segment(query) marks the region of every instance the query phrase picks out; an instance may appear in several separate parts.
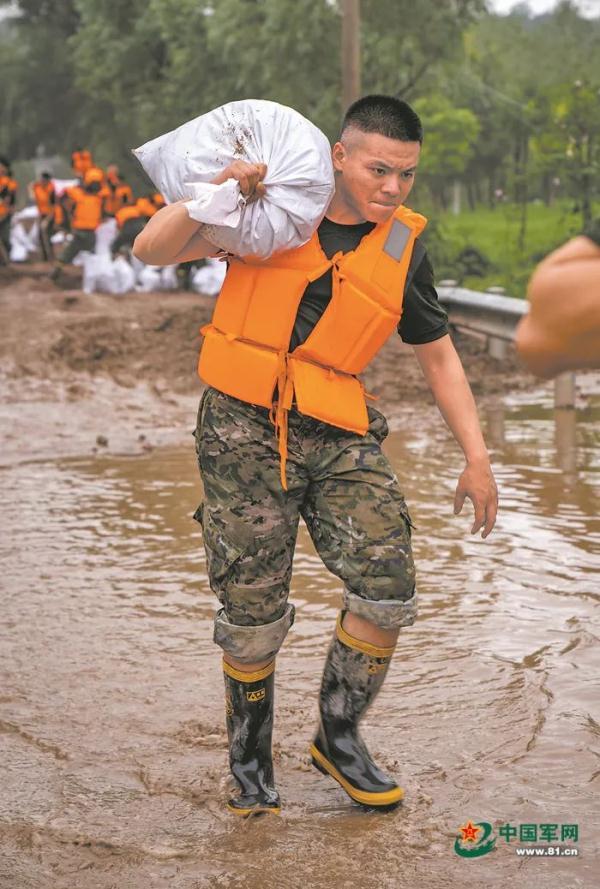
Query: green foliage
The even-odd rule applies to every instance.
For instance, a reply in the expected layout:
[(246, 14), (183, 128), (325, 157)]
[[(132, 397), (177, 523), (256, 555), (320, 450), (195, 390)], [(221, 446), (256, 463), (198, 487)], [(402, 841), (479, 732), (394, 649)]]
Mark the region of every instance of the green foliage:
[[(253, 96), (271, 99), (296, 107), (334, 139), (341, 119), (340, 8), (334, 0), (150, 0), (17, 0), (22, 60), (5, 53), (2, 69), (18, 75), (23, 68), (35, 69), (40, 48), (36, 41), (36, 29), (45, 29), (59, 59), (46, 49), (40, 54), (49, 83), (61, 84), (49, 106), (55, 111), (59, 99), (77, 123), (56, 128), (56, 139), (68, 153), (74, 130), (82, 130), (101, 161), (125, 159), (130, 148), (224, 102)], [(415, 92), (424, 75), (439, 69), (444, 60), (460, 56), (462, 30), (483, 8), (484, 0), (420, 0), (419, 5), (405, 0), (362, 0), (363, 76), (365, 91)], [(18, 141), (18, 152), (35, 152), (40, 130), (26, 119), (20, 128), (29, 139), (28, 150)], [(16, 92), (38, 111), (35, 94), (30, 82)]]
[(578, 80), (571, 86), (557, 90), (557, 100), (554, 107), (556, 121), (567, 142), (565, 154), (567, 171), (574, 185), (575, 193), (581, 203), (582, 219), (584, 227), (590, 224), (592, 217), (591, 203), (600, 177), (600, 87), (593, 86), (588, 82)]
[(75, 140), (78, 134), (78, 106), (82, 98), (72, 87), (73, 70), (70, 58), (64, 53), (64, 36), (48, 23), (36, 21), (26, 27), (26, 39), (23, 38), (23, 27), (17, 23), (7, 23), (0, 34), (0, 82), (3, 88), (2, 113), (0, 117), (0, 151), (12, 158), (29, 157), (39, 144), (51, 152), (62, 149), (65, 137)]
[(476, 116), (468, 108), (454, 108), (448, 100), (440, 96), (418, 99), (413, 105), (424, 123), (425, 129), (424, 148), (418, 174), (431, 184), (433, 191), (441, 190), (463, 174), (473, 153), (480, 126)]
[[(535, 266), (544, 256), (581, 231), (581, 220), (571, 201), (561, 201), (549, 208), (540, 202), (530, 205), (528, 227), (524, 252), (519, 252), (516, 245), (519, 222), (518, 208), (514, 204), (505, 203), (492, 210), (481, 207), (474, 212), (466, 212), (459, 215), (439, 214), (433, 216), (425, 232), (425, 238), (433, 263), (437, 279), (451, 278), (472, 289), (482, 291), (493, 285), (504, 287), (509, 296), (524, 297), (527, 282)], [(489, 270), (481, 269), (483, 274), (472, 275), (464, 259), (464, 252), (467, 246), (473, 247), (489, 264)], [(435, 236), (431, 241), (426, 239), (433, 220)], [(600, 213), (600, 205), (595, 205), (595, 214)]]
[(441, 3), (437, 0), (387, 0), (363, 0), (361, 5), (362, 31), (363, 88), (365, 93), (381, 92), (409, 99), (415, 95), (426, 72), (438, 70), (443, 62), (456, 62), (460, 55), (463, 31), (468, 24), (485, 9), (484, 0), (447, 0)]
[[(226, 101), (257, 96), (292, 105), (335, 139), (342, 114), (340, 58), (341, 6), (339, 0), (72, 0), (15, 0), (18, 17), (0, 22), (0, 80), (4, 89), (0, 122), (0, 150), (15, 159), (32, 157), (41, 144), (47, 152), (68, 155), (77, 142), (91, 146), (100, 164), (117, 161), (132, 178), (141, 175), (129, 149)], [(589, 216), (591, 204), (598, 194), (600, 137), (598, 92), (600, 88), (600, 20), (584, 21), (570, 2), (563, 2), (554, 13), (534, 18), (524, 7), (505, 17), (485, 13), (485, 0), (361, 0), (363, 92), (384, 92), (407, 97), (421, 113), (426, 134), (419, 176), (428, 198), (438, 208), (447, 205), (451, 180), (460, 180), (470, 207), (493, 204), (496, 188), (520, 203), (520, 225), (512, 234), (516, 253), (525, 253), (530, 199), (542, 199), (549, 205), (568, 196), (577, 201), (582, 219)]]

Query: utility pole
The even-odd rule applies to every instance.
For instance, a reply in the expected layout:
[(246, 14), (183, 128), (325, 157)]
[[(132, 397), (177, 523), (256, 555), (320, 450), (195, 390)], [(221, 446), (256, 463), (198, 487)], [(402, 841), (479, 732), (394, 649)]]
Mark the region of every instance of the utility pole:
[(360, 73), (360, 0), (341, 0), (342, 22), (342, 38), (341, 42), (342, 54), (342, 103), (344, 112), (361, 94)]

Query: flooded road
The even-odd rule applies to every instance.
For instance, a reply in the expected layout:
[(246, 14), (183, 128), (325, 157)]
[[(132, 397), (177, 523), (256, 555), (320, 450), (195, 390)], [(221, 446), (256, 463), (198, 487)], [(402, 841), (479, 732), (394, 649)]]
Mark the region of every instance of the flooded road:
[[(600, 423), (599, 388), (585, 396), (579, 410), (554, 414), (550, 402), (521, 393), (489, 407), (483, 416), (502, 500), (498, 526), (486, 542), (470, 536), (471, 512), (452, 516), (453, 490), (462, 464), (456, 447), (433, 410), (413, 408), (409, 423), (394, 421), (386, 449), (399, 474), (417, 530), (413, 537), (421, 611), (416, 626), (403, 630), (388, 678), (363, 730), (381, 765), (397, 775), (407, 794), (403, 807), (389, 814), (371, 814), (354, 807), (335, 783), (310, 768), (309, 755), (321, 670), (339, 604), (339, 582), (324, 570), (302, 525), (291, 594), (298, 616), (277, 662), (275, 761), (283, 816), (239, 822), (223, 809), (228, 789), (220, 655), (210, 640), (215, 601), (207, 583), (200, 529), (190, 518), (201, 496), (191, 437), (189, 449), (159, 450), (140, 458), (113, 457), (19, 464), (1, 469), (3, 521), (0, 563), (3, 590), (0, 632), (0, 888), (5, 889), (159, 889), (264, 889), (492, 887), (514, 882), (527, 889), (597, 887), (600, 755), (600, 708), (598, 703)], [(515, 851), (529, 844), (498, 833), (504, 825), (538, 825), (577, 825), (578, 839), (557, 845), (578, 847), (578, 857), (523, 859)], [(453, 848), (458, 829), (469, 821), (491, 823), (497, 837), (495, 851), (472, 861), (458, 856)]]

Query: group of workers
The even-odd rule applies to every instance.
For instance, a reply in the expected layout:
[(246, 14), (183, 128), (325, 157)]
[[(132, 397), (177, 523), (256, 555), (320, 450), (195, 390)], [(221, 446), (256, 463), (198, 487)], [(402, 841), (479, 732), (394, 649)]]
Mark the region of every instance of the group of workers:
[[(57, 278), (63, 266), (71, 263), (81, 251), (94, 251), (98, 226), (108, 218), (114, 218), (119, 230), (111, 245), (112, 256), (131, 248), (135, 239), (147, 222), (166, 203), (160, 193), (150, 192), (136, 199), (130, 186), (125, 180), (116, 164), (109, 164), (105, 171), (95, 163), (91, 152), (87, 149), (76, 148), (71, 155), (72, 168), (78, 184), (67, 188), (59, 194), (49, 172), (44, 172), (28, 186), (29, 197), (36, 204), (39, 215), (39, 243), (42, 259), (55, 262), (52, 277)], [(10, 262), (10, 233), (11, 219), (16, 207), (18, 184), (13, 177), (9, 161), (0, 156), (0, 264)], [(51, 236), (59, 230), (71, 233), (71, 237), (55, 260)]]

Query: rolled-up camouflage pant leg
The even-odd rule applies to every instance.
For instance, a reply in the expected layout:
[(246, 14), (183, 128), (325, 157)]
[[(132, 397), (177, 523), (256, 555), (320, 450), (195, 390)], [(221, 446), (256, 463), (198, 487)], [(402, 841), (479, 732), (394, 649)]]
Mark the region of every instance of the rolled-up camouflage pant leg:
[(411, 548), (411, 521), (396, 475), (379, 446), (387, 434), (387, 424), (382, 414), (369, 407), (370, 431), (363, 437), (322, 424), (315, 424), (312, 443), (304, 440), (304, 448), (319, 455), (318, 462), (310, 467), (311, 481), (302, 513), (316, 548), (328, 569), (345, 583), (344, 608), (386, 629), (412, 625), (416, 616), (415, 571)]
[(293, 621), (295, 609), (287, 603), (301, 502), (308, 483), (291, 447), (287, 468), (288, 491), (282, 490), (277, 442), (267, 411), (232, 398), (214, 389), (208, 389), (201, 402), (195, 435), (198, 460), (204, 488), (204, 500), (195, 515), (202, 525), (211, 588), (217, 594), (222, 606), (215, 618), (214, 641), (225, 651), (243, 663), (254, 663), (275, 657)]

